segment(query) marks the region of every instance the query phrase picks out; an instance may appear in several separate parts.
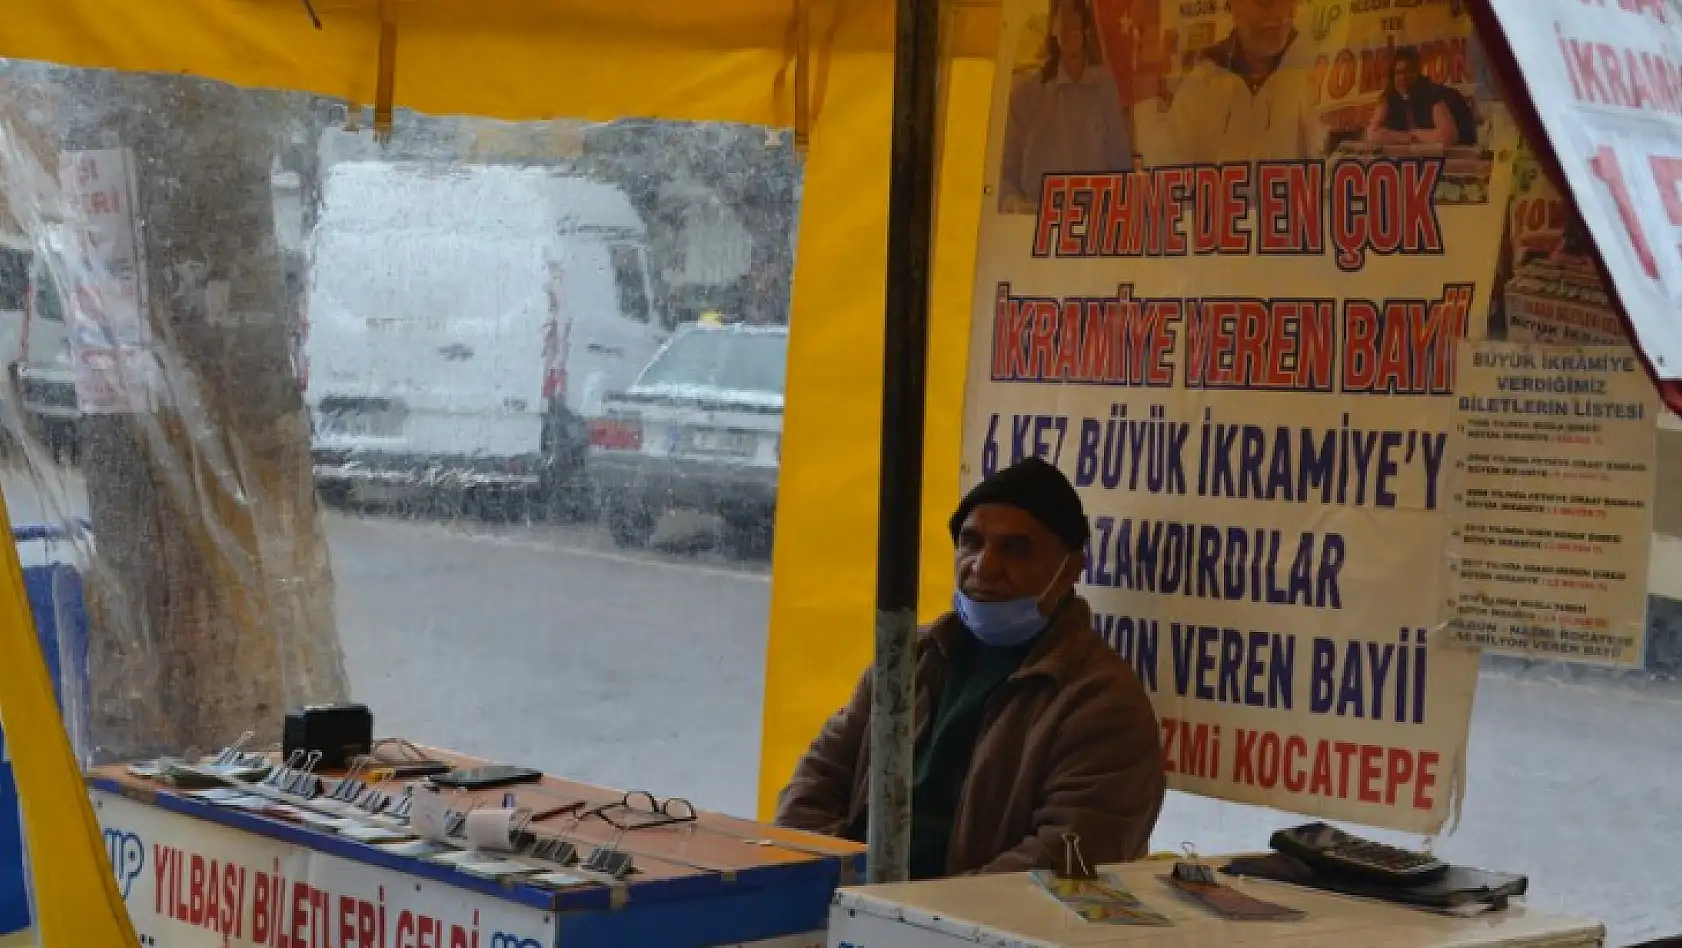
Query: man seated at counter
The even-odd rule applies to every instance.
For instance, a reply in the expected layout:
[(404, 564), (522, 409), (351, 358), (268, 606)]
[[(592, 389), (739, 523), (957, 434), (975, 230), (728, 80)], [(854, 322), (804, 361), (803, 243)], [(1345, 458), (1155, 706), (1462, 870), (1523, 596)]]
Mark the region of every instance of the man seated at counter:
[[(1087, 865), (1135, 860), (1145, 855), (1166, 791), (1158, 722), (1135, 672), (1093, 631), (1090, 607), (1073, 589), (1084, 566), (1089, 527), (1080, 498), (1062, 472), (1038, 458), (1023, 461), (984, 480), (963, 499), (949, 523), (957, 554), (954, 610), (919, 632), (916, 655), (910, 875), (913, 879), (1062, 867), (1067, 832), (1076, 834)], [(866, 841), (872, 675), (867, 670), (848, 704), (825, 723), (780, 798), (776, 821), (781, 826)]]

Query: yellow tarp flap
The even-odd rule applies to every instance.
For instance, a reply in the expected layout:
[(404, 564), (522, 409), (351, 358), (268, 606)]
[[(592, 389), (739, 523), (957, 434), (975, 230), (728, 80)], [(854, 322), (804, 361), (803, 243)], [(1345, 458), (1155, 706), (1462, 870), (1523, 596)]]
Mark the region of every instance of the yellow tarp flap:
[[(0, 667), (0, 711), (21, 804), (25, 842), (32, 857), (30, 866), (38, 915), (36, 923), (42, 946), (131, 946), (138, 943), (106, 859), (103, 838), (59, 716), (50, 675), (39, 646), (15, 544), (6, 542), (0, 555)], [(0, 523), (11, 536), (10, 518), (0, 503)]]
[[(772, 77), (785, 58), (784, 37), (791, 8), (779, 3), (778, 17), (721, 20), (743, 30), (742, 42), (720, 46), (704, 31), (688, 32), (680, 27), (709, 4), (478, 2), (402, 3), (398, 8), (397, 104), (435, 114), (480, 114), (513, 119), (564, 117), (604, 119), (625, 115), (770, 123)], [(315, 3), (324, 28), (314, 29), (302, 2), (266, 0), (169, 0), (159, 3), (13, 0), (0, 27), (0, 53), (82, 66), (196, 74), (247, 86), (300, 89), (369, 104), (375, 95), (379, 34), (377, 3)], [(564, 12), (595, 7), (597, 14), (564, 21)], [(612, 8), (643, 9), (641, 16), (602, 15)], [(670, 28), (637, 30), (662, 21)]]
[[(784, 463), (781, 473), (760, 777), (759, 816), (769, 819), (778, 793), (822, 722), (843, 703), (872, 656), (873, 642), (882, 342), (883, 240), (873, 236), (885, 233), (888, 135), (870, 136), (868, 156), (814, 147), (806, 172), (807, 198), (796, 265), (796, 316), (791, 341)], [(925, 619), (947, 609), (952, 587), (952, 547), (945, 520), (957, 502), (964, 381), (992, 64), (963, 59), (952, 65), (947, 96), (931, 306), (920, 612)], [(823, 134), (844, 134), (843, 128), (886, 128), (891, 112), (891, 83), (884, 83), (873, 115), (827, 115)], [(844, 236), (849, 226), (874, 237), (855, 241), (843, 263), (826, 235)], [(849, 296), (859, 301), (854, 319), (817, 309), (824, 300)], [(856, 193), (825, 178), (827, 174), (856, 183)], [(835, 206), (815, 200), (818, 194), (842, 199)]]
[[(761, 808), (766, 810), (817, 726), (844, 698), (869, 658), (872, 643), (877, 472), (893, 37), (891, 0), (811, 0), (813, 122), (797, 257), (764, 731)], [(634, 117), (792, 125), (793, 0), (408, 0), (399, 3), (394, 104), (435, 114), (474, 114), (505, 119)], [(301, 0), (162, 0), (145, 4), (102, 0), (7, 0), (0, 22), (0, 55), (95, 67), (193, 74), (249, 86), (300, 89), (371, 105), (378, 73), (377, 0), (313, 0), (325, 29), (314, 30)], [(935, 264), (926, 455), (923, 602), (925, 616), (944, 607), (950, 588), (950, 547), (943, 520), (955, 503), (969, 303), (997, 12), (986, 0), (952, 4), (951, 54)], [(9, 725), (31, 841), (51, 839), (51, 875), (38, 876), (38, 910), (49, 948), (131, 945), (79, 779), (54, 713), (19, 590), (16, 604), (0, 604), (7, 658), (29, 656), (27, 676), (0, 676), (0, 703)]]
[[(400, 35), (396, 88), (396, 104), (433, 114), (471, 114), (506, 119), (640, 117), (789, 126), (793, 109), (772, 95), (780, 69), (793, 57), (794, 0), (404, 0), (395, 7)], [(302, 0), (163, 0), (138, 4), (107, 0), (8, 0), (0, 24), (0, 55), (45, 60), (79, 66), (200, 75), (246, 86), (305, 90), (369, 105), (375, 96), (379, 37), (378, 0), (313, 0), (324, 28), (315, 30)], [(810, 0), (814, 55), (891, 54), (892, 4), (876, 0)], [(989, 58), (996, 11), (990, 4), (965, 4), (954, 28), (958, 54)], [(813, 82), (820, 97), (825, 80), (820, 65)]]

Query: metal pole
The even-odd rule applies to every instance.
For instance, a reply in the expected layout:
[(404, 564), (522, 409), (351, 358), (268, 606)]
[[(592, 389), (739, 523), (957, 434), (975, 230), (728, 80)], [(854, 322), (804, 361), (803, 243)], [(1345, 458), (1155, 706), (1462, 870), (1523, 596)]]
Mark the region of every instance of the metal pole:
[(872, 883), (902, 881), (908, 874), (911, 813), (913, 670), (918, 586), (929, 292), (935, 173), (940, 0), (897, 0), (892, 146), (887, 251), (884, 366), (878, 527), (879, 531), (868, 838), (868, 878)]

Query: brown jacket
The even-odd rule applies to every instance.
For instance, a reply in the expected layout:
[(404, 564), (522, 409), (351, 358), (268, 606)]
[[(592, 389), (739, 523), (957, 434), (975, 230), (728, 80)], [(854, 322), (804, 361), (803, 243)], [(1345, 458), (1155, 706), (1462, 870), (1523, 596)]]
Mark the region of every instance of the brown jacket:
[[(1128, 861), (1144, 856), (1166, 792), (1158, 721), (1134, 671), (1092, 631), (1089, 606), (1078, 597), (1065, 608), (1032, 648), (1023, 665), (991, 698), (955, 816), (947, 858), (950, 875), (1061, 867), (1065, 832), (1078, 833), (1083, 854), (1090, 865)], [(871, 674), (867, 670), (848, 705), (829, 720), (811, 746), (779, 800), (776, 824), (836, 836), (844, 835), (866, 809), (868, 790)], [(953, 636), (969, 634), (950, 614), (923, 631), (916, 649), (914, 728), (920, 740), (942, 692)]]

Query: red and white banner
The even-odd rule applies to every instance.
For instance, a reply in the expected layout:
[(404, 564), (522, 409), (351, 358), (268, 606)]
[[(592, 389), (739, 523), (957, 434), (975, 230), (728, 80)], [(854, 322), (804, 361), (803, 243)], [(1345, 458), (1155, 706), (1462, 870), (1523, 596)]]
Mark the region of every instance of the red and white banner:
[(1668, 0), (1487, 0), (1509, 45), (1536, 112), (1587, 227), (1613, 281), (1640, 346), (1659, 380), (1682, 381), (1682, 9)]
[(68, 335), (79, 410), (86, 414), (131, 413), (151, 411), (153, 394), (162, 388), (147, 315), (145, 270), (136, 203), (138, 194), (134, 156), (127, 148), (63, 153), (59, 166), (65, 206), (75, 238), (60, 261), (69, 290)]

